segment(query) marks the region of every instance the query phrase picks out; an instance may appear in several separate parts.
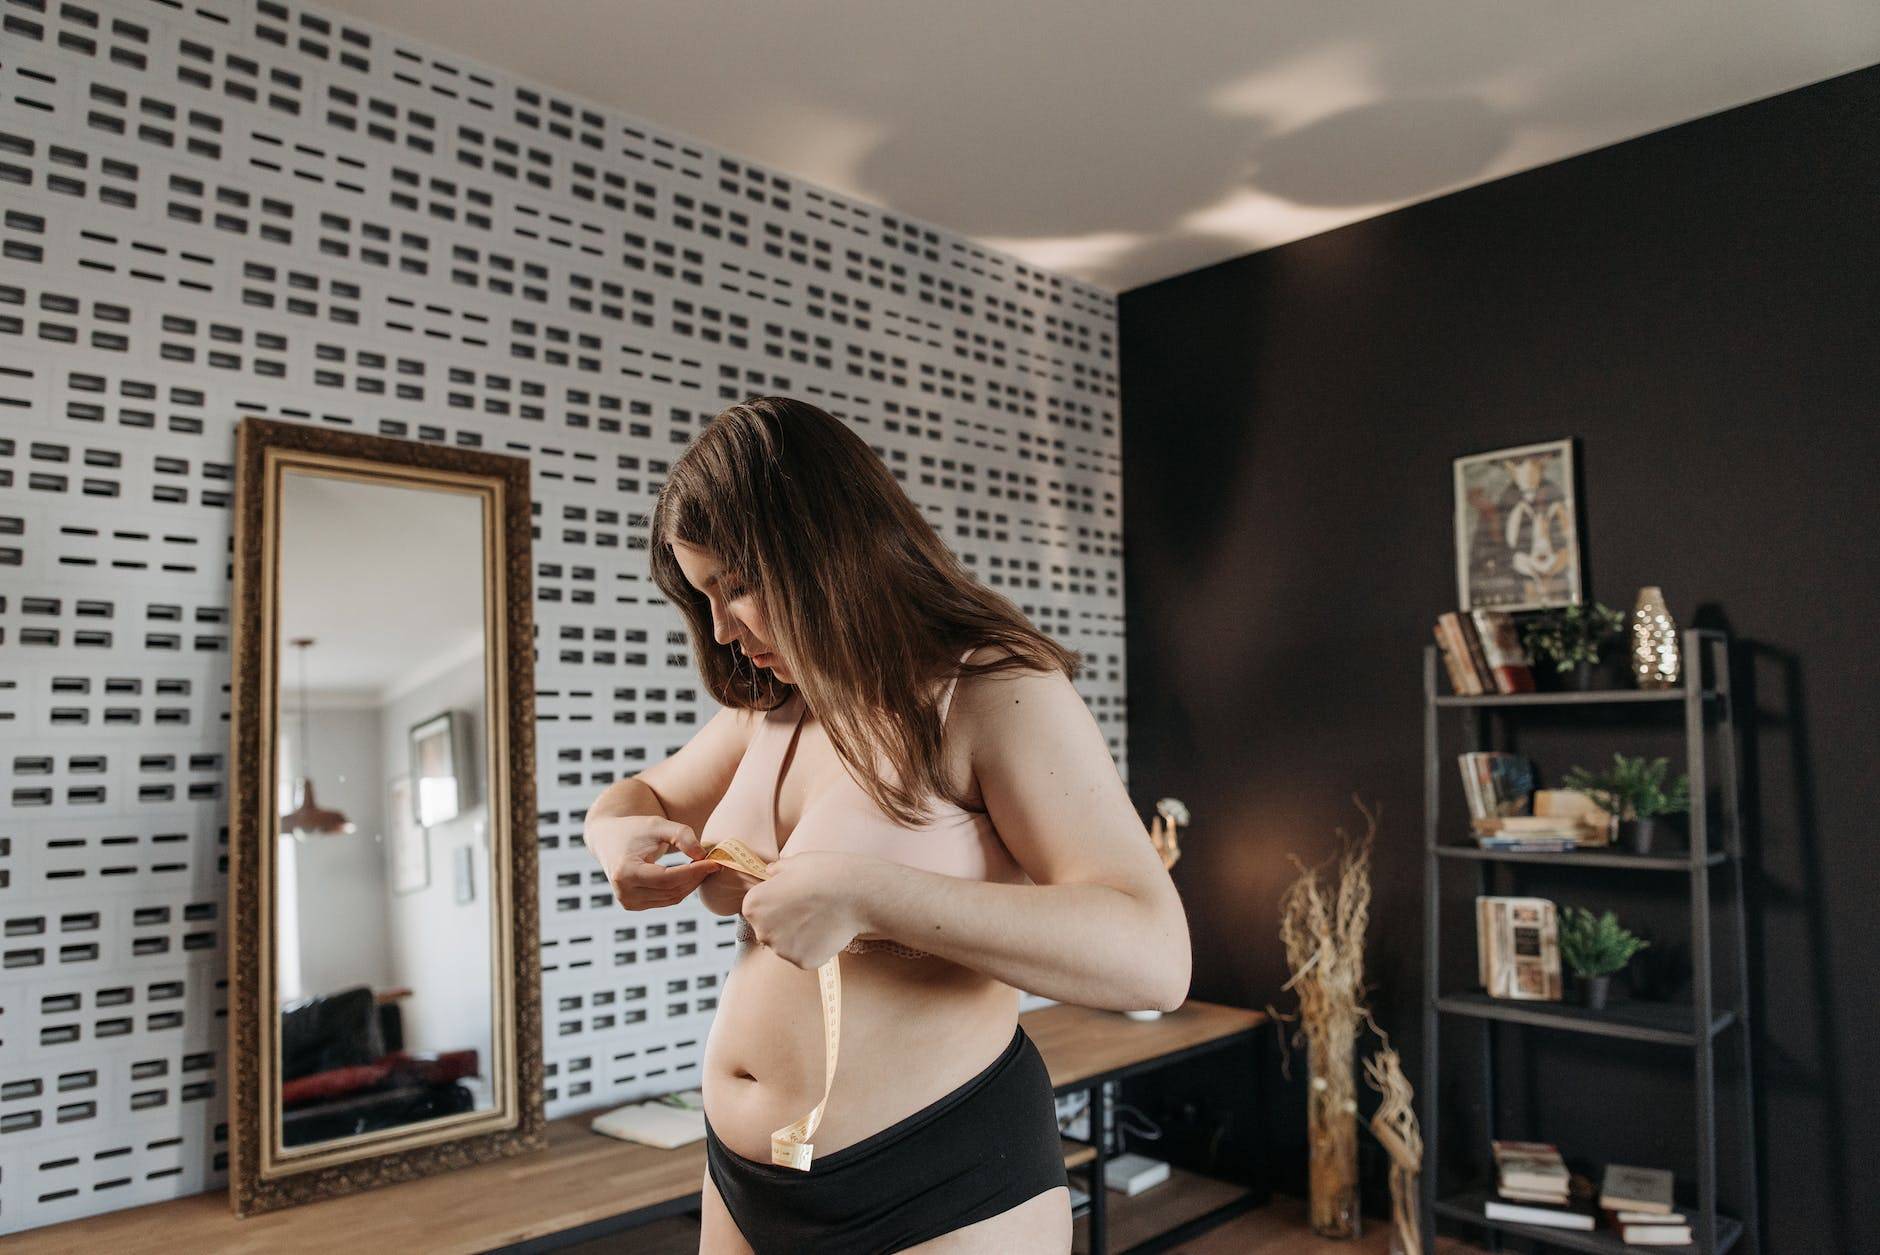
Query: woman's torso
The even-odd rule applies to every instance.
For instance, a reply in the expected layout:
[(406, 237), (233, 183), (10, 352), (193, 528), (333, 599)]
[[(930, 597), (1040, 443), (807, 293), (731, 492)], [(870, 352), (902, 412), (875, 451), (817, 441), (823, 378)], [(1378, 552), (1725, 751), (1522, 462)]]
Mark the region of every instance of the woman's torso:
[[(1019, 997), (1016, 988), (943, 958), (875, 951), (842, 954), (841, 1044), (835, 1080), (814, 1141), (819, 1158), (860, 1140), (931, 1103), (990, 1064), (1011, 1040)], [(896, 824), (852, 780), (798, 693), (781, 707), (762, 716), (731, 785), (700, 835), (706, 847), (733, 835), (767, 858), (810, 849), (851, 849), (944, 874), (1011, 883), (1030, 883), (986, 819), (930, 798), (927, 826), (912, 830)], [(817, 973), (798, 968), (761, 945), (745, 940), (723, 988), (704, 1052), (701, 1086), (707, 1118), (731, 1151), (769, 1163), (770, 1132), (804, 1115), (823, 1094), (824, 1049)], [(943, 740), (947, 775), (970, 800), (976, 797), (969, 758), (958, 737)]]

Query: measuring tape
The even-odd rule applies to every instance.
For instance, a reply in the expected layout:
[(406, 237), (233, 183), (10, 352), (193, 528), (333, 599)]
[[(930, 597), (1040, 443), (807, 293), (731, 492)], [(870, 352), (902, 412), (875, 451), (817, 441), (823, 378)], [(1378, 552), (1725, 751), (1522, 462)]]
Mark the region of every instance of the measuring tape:
[[(818, 973), (825, 1039), (825, 1086), (822, 1098), (808, 1114), (771, 1133), (772, 1163), (808, 1172), (814, 1145), (807, 1140), (820, 1123), (832, 1084), (838, 1054), (841, 993), (838, 953), (819, 966)], [(726, 838), (707, 852), (705, 857), (765, 881), (772, 877), (764, 860), (736, 838)]]

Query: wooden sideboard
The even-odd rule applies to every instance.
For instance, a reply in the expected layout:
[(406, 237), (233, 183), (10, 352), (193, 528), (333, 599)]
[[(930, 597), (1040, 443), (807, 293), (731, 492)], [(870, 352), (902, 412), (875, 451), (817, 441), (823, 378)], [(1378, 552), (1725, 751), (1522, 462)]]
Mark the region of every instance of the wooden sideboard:
[[(224, 1189), (24, 1231), (0, 1239), (7, 1252), (109, 1252), (113, 1255), (165, 1255), (180, 1250), (262, 1255), (333, 1251), (337, 1245), (407, 1251), (470, 1253), (533, 1244), (581, 1230), (588, 1236), (697, 1209), (705, 1165), (704, 1140), (667, 1151), (592, 1133), (587, 1122), (605, 1106), (551, 1120), (547, 1149), (449, 1173), (240, 1219), (233, 1216)], [(1060, 1004), (1027, 1012), (1019, 1018), (1048, 1065), (1054, 1088), (1062, 1092), (1166, 1064), (1256, 1030), (1268, 1017), (1259, 1012), (1193, 1000), (1153, 1021), (1134, 1021), (1120, 1013)], [(1096, 1159), (1094, 1148), (1066, 1140), (1067, 1167)]]

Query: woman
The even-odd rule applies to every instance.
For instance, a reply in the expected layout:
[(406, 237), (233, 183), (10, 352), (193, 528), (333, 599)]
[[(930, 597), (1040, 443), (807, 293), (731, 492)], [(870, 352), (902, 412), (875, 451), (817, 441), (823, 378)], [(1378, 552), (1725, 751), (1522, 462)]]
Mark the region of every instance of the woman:
[[(1048, 1072), (1016, 1019), (1020, 990), (1101, 1009), (1177, 1008), (1187, 995), (1191, 953), (1182, 905), (1128, 797), (1100, 729), (1072, 684), (1079, 658), (1034, 628), (1018, 608), (965, 573), (871, 448), (842, 422), (807, 402), (768, 396), (726, 409), (673, 466), (652, 516), (652, 579), (685, 616), (707, 688), (724, 707), (673, 756), (607, 788), (589, 811), (584, 836), (628, 910), (672, 906), (696, 888), (710, 911), (742, 915), (741, 944), (706, 1041), (701, 1081), (708, 1135), (700, 1252), (1069, 1252), (1072, 1220)], [(770, 1134), (813, 1108), (824, 1092), (824, 1038), (816, 969), (841, 953), (840, 1061), (806, 1172), (770, 1161)], [(733, 836), (767, 860), (768, 880), (704, 859), (707, 848)], [(655, 860), (676, 849), (693, 861), (664, 867)]]

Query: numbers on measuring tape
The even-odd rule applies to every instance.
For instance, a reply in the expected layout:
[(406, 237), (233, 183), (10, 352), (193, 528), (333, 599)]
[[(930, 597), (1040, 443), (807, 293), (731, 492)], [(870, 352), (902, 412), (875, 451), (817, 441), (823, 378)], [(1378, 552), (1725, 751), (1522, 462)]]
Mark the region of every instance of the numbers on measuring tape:
[[(772, 1163), (808, 1172), (814, 1147), (808, 1140), (820, 1123), (832, 1085), (839, 1051), (841, 990), (839, 958), (836, 954), (818, 968), (818, 984), (822, 1006), (825, 1043), (825, 1084), (822, 1098), (810, 1112), (771, 1134)], [(742, 842), (734, 838), (728, 838), (712, 846), (705, 857), (767, 881), (771, 876), (764, 860)]]

